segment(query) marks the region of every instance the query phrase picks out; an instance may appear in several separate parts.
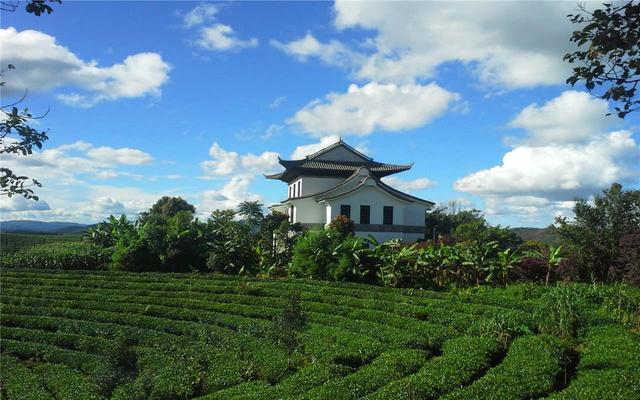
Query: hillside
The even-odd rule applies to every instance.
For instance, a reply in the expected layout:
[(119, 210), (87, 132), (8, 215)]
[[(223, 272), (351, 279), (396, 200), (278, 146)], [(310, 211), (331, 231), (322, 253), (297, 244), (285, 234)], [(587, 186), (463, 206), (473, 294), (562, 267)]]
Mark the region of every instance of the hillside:
[(515, 228), (510, 229), (517, 234), (522, 240), (527, 241), (535, 241), (544, 243), (549, 244), (557, 245), (559, 241), (558, 235), (554, 232), (552, 227), (541, 228), (525, 227), (519, 227)]
[(75, 223), (71, 222), (48, 222), (28, 220), (9, 220), (9, 221), (0, 221), (0, 232), (27, 233), (54, 234), (75, 234), (84, 232), (93, 225)]
[[(1, 276), (3, 321), (2, 389), (8, 399), (22, 398), (28, 392), (31, 398), (134, 399), (404, 399), (431, 398), (460, 399), (539, 398), (555, 393), (555, 398), (606, 399), (640, 399), (640, 338), (618, 323), (606, 305), (616, 291), (607, 287), (571, 286), (555, 288), (511, 286), (507, 289), (466, 290), (459, 294), (297, 280), (264, 280), (214, 275), (104, 272), (58, 272), (38, 270), (5, 270)], [(553, 318), (559, 294), (565, 302), (600, 299), (598, 303), (585, 303), (584, 314), (561, 314), (562, 319)], [(627, 291), (628, 299), (640, 300), (639, 291)], [(552, 334), (574, 337), (571, 341), (561, 340)], [(577, 317), (571, 325), (564, 324), (565, 317)]]

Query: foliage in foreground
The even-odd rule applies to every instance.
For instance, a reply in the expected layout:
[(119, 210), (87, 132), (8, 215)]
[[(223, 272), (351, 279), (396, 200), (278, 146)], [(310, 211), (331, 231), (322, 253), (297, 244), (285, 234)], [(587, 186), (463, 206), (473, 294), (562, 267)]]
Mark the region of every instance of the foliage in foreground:
[[(3, 271), (0, 281), (2, 288), (2, 388), (7, 398), (90, 398), (179, 400), (191, 398), (214, 399), (347, 399), (490, 398), (497, 392), (503, 398), (543, 397), (593, 399), (638, 399), (640, 337), (630, 329), (629, 306), (615, 314), (612, 304), (634, 304), (637, 316), (640, 292), (630, 287), (591, 285), (515, 285), (504, 288), (481, 287), (450, 293), (386, 288), (356, 284), (284, 279), (277, 280), (197, 274), (136, 273), (105, 271), (57, 271), (24, 269)], [(552, 305), (565, 309), (560, 315), (571, 315), (574, 303), (581, 304), (581, 328), (564, 333), (548, 329), (550, 322), (540, 319), (540, 312)], [(570, 297), (574, 300), (557, 302), (557, 298)], [(295, 342), (285, 339), (292, 332)]]

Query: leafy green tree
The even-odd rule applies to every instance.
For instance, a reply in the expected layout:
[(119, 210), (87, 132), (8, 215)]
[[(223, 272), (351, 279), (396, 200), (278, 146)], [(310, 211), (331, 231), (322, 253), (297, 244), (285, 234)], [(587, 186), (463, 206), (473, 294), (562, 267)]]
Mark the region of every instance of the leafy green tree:
[(252, 232), (256, 232), (259, 228), (260, 224), (263, 220), (264, 216), (263, 210), (264, 204), (258, 201), (243, 201), (238, 205), (237, 212), (242, 218), (242, 219), (250, 228)]
[(621, 240), (625, 235), (635, 232), (640, 226), (640, 190), (632, 190), (624, 191), (619, 183), (613, 183), (609, 190), (604, 190), (602, 194), (596, 194), (591, 202), (584, 200), (577, 200), (573, 210), (575, 215), (574, 222), (563, 217), (556, 218), (556, 230), (568, 248), (577, 259), (578, 271), (581, 279), (586, 280), (608, 281), (616, 277), (625, 268), (621, 261)]
[(259, 261), (253, 242), (255, 242), (251, 236), (250, 228), (236, 219), (237, 213), (235, 210), (215, 210), (207, 222), (206, 226), (207, 234), (207, 246), (209, 253), (207, 264), (207, 268), (216, 272), (232, 274), (255, 274)]
[(298, 223), (291, 223), (287, 215), (283, 213), (274, 212), (265, 216), (261, 222), (258, 234), (258, 243), (256, 249), (260, 258), (260, 270), (267, 275), (277, 274), (284, 274), (284, 268), (290, 263), (293, 252), (293, 245), (305, 232), (304, 227)]
[(578, 45), (579, 49), (565, 55), (564, 59), (570, 63), (578, 62), (582, 65), (574, 67), (572, 76), (567, 79), (567, 83), (574, 85), (578, 82), (584, 81), (586, 87), (590, 92), (602, 88), (606, 90), (598, 96), (604, 99), (616, 101), (621, 105), (615, 107), (618, 117), (623, 118), (630, 113), (640, 108), (640, 101), (637, 97), (637, 87), (640, 82), (640, 3), (632, 1), (621, 3), (605, 3), (603, 9), (598, 9), (592, 12), (587, 11), (585, 7), (581, 6), (581, 13), (568, 15), (572, 23), (582, 25), (582, 30), (574, 31), (570, 40)]
[(84, 240), (105, 248), (115, 246), (121, 237), (129, 237), (135, 233), (135, 226), (133, 222), (128, 219), (126, 215), (123, 214), (118, 218), (112, 215), (105, 221), (101, 222), (94, 227), (87, 230), (87, 231), (84, 235)]
[(195, 207), (180, 197), (163, 196), (151, 207), (149, 211), (143, 212), (140, 214), (138, 220), (141, 225), (146, 223), (149, 220), (155, 218), (165, 218), (173, 216), (182, 211), (187, 211), (194, 215), (195, 211)]

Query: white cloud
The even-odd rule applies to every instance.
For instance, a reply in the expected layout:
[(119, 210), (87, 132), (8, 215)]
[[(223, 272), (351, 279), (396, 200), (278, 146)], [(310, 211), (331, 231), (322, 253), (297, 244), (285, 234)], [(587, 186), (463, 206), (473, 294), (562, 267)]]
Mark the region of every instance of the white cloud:
[[(42, 200), (37, 201), (33, 200), (29, 200), (21, 196), (13, 196), (8, 198), (4, 196), (0, 198), (0, 211), (4, 213), (11, 212), (34, 211), (39, 211), (50, 210), (50, 206), (46, 201)], [(3, 216), (4, 219), (8, 219), (7, 218)]]
[(306, 62), (309, 58), (316, 57), (326, 64), (331, 65), (348, 67), (357, 65), (357, 63), (363, 61), (363, 56), (349, 49), (337, 40), (333, 40), (325, 44), (320, 42), (311, 34), (307, 33), (304, 37), (287, 43), (283, 43), (276, 40), (271, 40), (271, 45), (278, 49), (302, 62)]
[(247, 40), (243, 40), (237, 37), (233, 29), (229, 25), (221, 24), (216, 24), (212, 26), (202, 28), (200, 32), (200, 37), (196, 40), (195, 44), (201, 48), (213, 51), (221, 51), (238, 50), (244, 48), (256, 47), (258, 44), (258, 38), (251, 38)]
[(211, 212), (217, 209), (229, 209), (236, 208), (239, 203), (243, 201), (262, 201), (262, 196), (249, 192), (249, 187), (253, 180), (251, 176), (242, 175), (233, 177), (219, 189), (206, 191), (202, 194), (200, 203), (197, 208), (202, 217), (209, 216)]
[(534, 103), (525, 108), (510, 122), (509, 126), (526, 130), (529, 136), (528, 143), (537, 144), (570, 143), (582, 142), (606, 130), (612, 122), (610, 118), (605, 115), (608, 111), (608, 105), (606, 101), (592, 96), (588, 93), (569, 90), (541, 106)]
[(536, 218), (542, 215), (553, 216), (567, 211), (567, 205), (576, 197), (585, 198), (615, 182), (625, 183), (637, 181), (640, 174), (637, 167), (640, 163), (640, 147), (629, 130), (606, 131), (610, 124), (604, 116), (608, 109), (600, 100), (591, 98), (585, 94), (567, 91), (540, 107), (531, 104), (519, 113), (509, 126), (524, 128), (528, 135), (503, 156), (501, 164), (472, 173), (454, 182), (454, 189), (484, 197), (487, 214), (499, 215), (504, 214), (520, 215)]
[(395, 131), (415, 128), (423, 125), (442, 115), (448, 108), (451, 103), (459, 99), (459, 95), (448, 91), (433, 83), (425, 85), (415, 84), (402, 85), (382, 84), (372, 82), (360, 87), (354, 84), (350, 85), (346, 93), (331, 93), (326, 96), (326, 101), (316, 100), (308, 104), (291, 118), (287, 122), (316, 137), (328, 135), (346, 135), (367, 136), (377, 130)]
[(383, 182), (396, 189), (401, 191), (408, 192), (413, 192), (421, 190), (432, 187), (437, 183), (429, 179), (424, 177), (411, 180), (404, 180), (393, 176), (390, 176), (382, 178)]
[(110, 147), (102, 146), (103, 147), (92, 148), (87, 152), (88, 156), (97, 161), (109, 164), (134, 165), (150, 164), (154, 159), (149, 154), (137, 149), (127, 148), (121, 148), (115, 149)]
[(214, 20), (218, 12), (218, 8), (214, 5), (210, 3), (201, 3), (183, 15), (183, 21), (184, 27), (188, 29), (202, 24)]
[[(340, 140), (340, 137), (336, 135), (331, 135), (327, 136), (321, 137), (319, 142), (303, 145), (297, 146), (293, 151), (290, 156), (290, 158), (295, 160), (304, 158), (308, 155), (312, 154), (337, 142)], [(365, 145), (361, 143), (354, 146), (355, 149), (364, 154), (369, 154), (369, 149)]]
[(47, 90), (63, 87), (73, 87), (84, 90), (87, 94), (75, 93), (65, 93), (57, 95), (59, 99), (69, 105), (89, 107), (100, 101), (139, 97), (147, 95), (157, 96), (161, 95), (161, 88), (168, 80), (171, 67), (159, 54), (148, 52), (135, 54), (125, 58), (122, 63), (100, 67), (96, 61), (83, 61), (67, 48), (57, 43), (54, 37), (35, 30), (26, 30), (18, 32), (14, 27), (4, 29), (0, 29), (0, 41), (2, 45), (2, 58), (4, 63), (16, 65), (16, 69), (11, 70), (7, 85), (3, 89), (5, 95), (14, 95), (28, 90)]
[(17, 173), (26, 175), (37, 179), (43, 183), (54, 182), (64, 185), (73, 185), (83, 182), (77, 177), (82, 174), (90, 175), (103, 179), (110, 179), (120, 175), (138, 178), (143, 177), (141, 175), (117, 171), (113, 168), (120, 166), (131, 166), (148, 164), (153, 161), (153, 157), (147, 153), (137, 149), (126, 148), (96, 147), (84, 141), (80, 141), (73, 143), (51, 148), (41, 151), (37, 151), (27, 157), (15, 154), (3, 154), (3, 167), (7, 167)]
[(504, 155), (501, 165), (473, 173), (456, 181), (454, 187), (458, 190), (478, 195), (539, 195), (568, 200), (575, 196), (584, 196), (609, 185), (614, 182), (627, 180), (633, 176), (633, 163), (638, 161), (639, 147), (628, 131), (616, 131), (603, 136), (596, 137), (584, 145), (575, 144), (540, 146), (518, 146)]
[(280, 96), (276, 98), (269, 104), (269, 108), (274, 109), (276, 109), (280, 107), (287, 99), (287, 97), (285, 96)]
[(358, 28), (375, 31), (375, 35), (366, 40), (373, 50), (360, 65), (356, 74), (357, 78), (385, 82), (403, 83), (435, 76), (439, 66), (447, 62), (458, 61), (466, 64), (479, 80), (488, 84), (512, 88), (563, 83), (571, 68), (562, 60), (562, 56), (571, 49), (569, 38), (574, 28), (566, 15), (575, 10), (575, 4), (570, 2), (544, 2), (540, 3), (502, 2), (498, 5), (484, 2), (381, 2), (369, 3), (337, 0), (335, 4), (335, 25), (340, 29), (351, 29)]
[(207, 175), (220, 176), (220, 177), (233, 175), (240, 176), (252, 176), (264, 173), (272, 172), (278, 168), (278, 153), (267, 151), (257, 155), (250, 153), (241, 155), (236, 152), (225, 150), (215, 141), (209, 149), (209, 154), (213, 160), (207, 160), (201, 163), (201, 166)]

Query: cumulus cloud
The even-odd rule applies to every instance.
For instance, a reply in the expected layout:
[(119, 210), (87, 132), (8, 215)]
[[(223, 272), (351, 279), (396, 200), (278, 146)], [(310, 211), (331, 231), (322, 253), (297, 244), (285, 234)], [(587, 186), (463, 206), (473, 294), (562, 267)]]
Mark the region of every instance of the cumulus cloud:
[(239, 153), (225, 150), (215, 141), (209, 149), (209, 154), (212, 159), (201, 162), (201, 166), (207, 175), (214, 176), (223, 176), (236, 175), (251, 176), (263, 173), (272, 172), (278, 168), (278, 153), (266, 151), (258, 155), (251, 153), (240, 155)]
[(95, 147), (86, 141), (79, 141), (74, 143), (58, 146), (34, 153), (27, 157), (15, 154), (3, 154), (3, 166), (28, 176), (36, 178), (42, 182), (53, 181), (63, 184), (76, 184), (80, 182), (78, 176), (84, 174), (93, 176), (103, 179), (109, 179), (122, 175), (134, 177), (142, 177), (143, 176), (114, 170), (117, 166), (133, 166), (149, 164), (153, 161), (153, 157), (147, 153), (137, 149), (127, 148)]
[(263, 201), (260, 195), (250, 192), (249, 188), (253, 180), (253, 176), (242, 175), (232, 177), (228, 182), (218, 189), (203, 192), (200, 203), (197, 210), (204, 216), (208, 216), (213, 211), (217, 209), (226, 209), (235, 208), (241, 201)]
[(400, 179), (394, 176), (383, 177), (382, 179), (385, 183), (398, 190), (406, 192), (413, 192), (425, 189), (432, 187), (437, 183), (425, 177), (419, 178), (412, 180), (406, 180)]
[(358, 53), (349, 49), (337, 40), (333, 40), (327, 43), (322, 43), (315, 38), (311, 33), (307, 33), (304, 37), (287, 43), (285, 43), (275, 40), (271, 40), (271, 45), (278, 49), (302, 62), (306, 62), (310, 58), (317, 58), (329, 65), (348, 67), (357, 65), (357, 63), (362, 61), (364, 57)]
[(87, 151), (88, 156), (95, 160), (103, 163), (127, 165), (139, 165), (148, 164), (153, 161), (153, 157), (147, 153), (137, 149), (127, 148), (121, 148), (115, 149), (110, 147), (102, 146), (103, 147), (92, 148)]
[(27, 199), (23, 197), (19, 196), (13, 196), (8, 198), (3, 196), (0, 203), (0, 209), (3, 213), (12, 212), (33, 211), (37, 211), (50, 210), (50, 206), (46, 201), (42, 200), (36, 201)]
[(386, 82), (403, 83), (433, 77), (439, 66), (447, 62), (457, 61), (464, 63), (479, 80), (488, 84), (513, 88), (562, 83), (571, 70), (561, 58), (571, 47), (567, 39), (574, 28), (565, 15), (575, 10), (575, 4), (568, 2), (551, 2), (537, 3), (505, 2), (498, 5), (480, 2), (433, 2), (411, 3), (383, 2), (369, 3), (338, 0), (335, 4), (335, 26), (341, 30), (358, 28), (376, 32), (366, 41), (373, 51), (363, 59), (356, 73), (357, 78)]
[(218, 51), (238, 50), (244, 48), (256, 47), (258, 44), (258, 38), (252, 38), (245, 40), (238, 38), (231, 26), (223, 24), (215, 24), (213, 26), (202, 28), (200, 32), (200, 37), (195, 41), (196, 45), (205, 50)]
[(182, 16), (183, 22), (184, 27), (188, 29), (202, 24), (214, 20), (218, 12), (218, 8), (214, 5), (210, 3), (201, 3), (186, 13)]
[(604, 100), (594, 97), (587, 93), (569, 90), (564, 92), (559, 96), (540, 106), (534, 103), (525, 108), (509, 123), (510, 127), (524, 129), (528, 135), (528, 143), (535, 144), (568, 143), (582, 142), (590, 139), (606, 130), (612, 124), (612, 119), (606, 116), (608, 109), (608, 103)]
[(0, 41), (2, 45), (3, 63), (16, 65), (16, 69), (10, 71), (11, 76), (3, 90), (3, 95), (12, 95), (23, 93), (25, 89), (34, 90), (49, 90), (61, 87), (72, 87), (86, 91), (86, 93), (63, 93), (58, 95), (58, 99), (72, 106), (90, 107), (101, 101), (139, 97), (147, 95), (157, 96), (161, 95), (161, 88), (168, 80), (171, 67), (159, 54), (150, 52), (139, 53), (127, 57), (120, 63), (109, 66), (99, 66), (96, 61), (84, 61), (67, 48), (57, 43), (56, 38), (35, 30), (18, 31), (12, 27), (0, 30)]
[[(305, 145), (300, 145), (296, 147), (293, 151), (290, 156), (291, 159), (301, 159), (322, 149), (334, 144), (340, 140), (340, 137), (336, 135), (331, 135), (327, 136), (321, 137), (319, 142), (309, 144)], [(354, 146), (354, 148), (364, 154), (368, 154), (370, 152), (364, 144), (358, 144)]]
[(546, 213), (552, 215), (566, 211), (568, 203), (577, 197), (585, 198), (617, 181), (623, 183), (637, 181), (639, 175), (637, 168), (640, 163), (640, 147), (629, 130), (606, 131), (610, 124), (603, 115), (607, 112), (607, 107), (603, 107), (602, 101), (577, 92), (567, 91), (542, 106), (530, 105), (520, 112), (509, 125), (526, 129), (527, 136), (515, 145), (503, 157), (500, 165), (474, 172), (457, 180), (453, 186), (457, 190), (481, 196), (485, 199), (485, 206), (488, 214), (500, 214), (507, 213), (536, 216)]
[(287, 122), (316, 137), (331, 135), (344, 135), (366, 136), (377, 130), (395, 131), (415, 128), (423, 125), (442, 115), (452, 103), (459, 99), (459, 95), (448, 91), (434, 83), (425, 85), (415, 84), (399, 85), (372, 82), (362, 86), (351, 84), (346, 93), (329, 93), (325, 101), (315, 100), (300, 110)]

